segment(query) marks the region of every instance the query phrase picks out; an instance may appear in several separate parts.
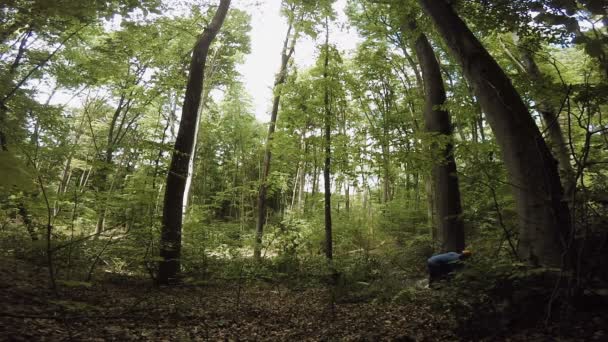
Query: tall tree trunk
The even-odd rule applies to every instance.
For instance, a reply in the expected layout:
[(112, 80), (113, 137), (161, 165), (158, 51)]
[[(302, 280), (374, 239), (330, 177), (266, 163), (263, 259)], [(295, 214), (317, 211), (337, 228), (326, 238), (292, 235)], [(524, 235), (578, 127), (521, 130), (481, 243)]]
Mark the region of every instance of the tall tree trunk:
[(302, 161), (298, 161), (298, 163), (296, 167), (296, 173), (294, 177), (293, 182), (292, 194), (290, 202), (289, 210), (293, 212), (295, 209), (296, 202), (297, 192), (299, 188), (300, 174), (303, 173), (302, 166), (303, 162)]
[(569, 230), (570, 222), (567, 207), (562, 201), (562, 190), (556, 163), (539, 130), (522, 100), (505, 73), (445, 0), (418, 0), (426, 13), (431, 17), (450, 52), (460, 65), (466, 78), (472, 86), (475, 94), (478, 98), (501, 148), (503, 157), (511, 182), (519, 218), (519, 256), (533, 264), (539, 264), (551, 266), (561, 266), (566, 236)]
[(437, 230), (438, 225), (437, 222), (436, 211), (436, 207), (434, 197), (434, 186), (433, 181), (432, 177), (425, 177), (425, 189), (427, 204), (427, 221), (430, 228), (430, 234), (432, 238), (434, 245), (442, 240), (441, 232)]
[(113, 154), (120, 139), (119, 138), (125, 126), (126, 118), (129, 112), (133, 98), (133, 90), (128, 96), (123, 88), (122, 89), (123, 93), (120, 98), (119, 102), (116, 109), (113, 114), (108, 131), (106, 147), (105, 153), (101, 162), (101, 166), (97, 172), (96, 182), (98, 194), (100, 198), (97, 203), (98, 207), (98, 218), (95, 231), (96, 236), (100, 235), (104, 228), (109, 194), (107, 193), (108, 187), (108, 179), (111, 172), (113, 160)]
[(160, 250), (160, 256), (163, 260), (159, 264), (159, 268), (157, 280), (161, 284), (168, 284), (175, 281), (180, 270), (183, 197), (184, 194), (190, 156), (193, 151), (194, 140), (199, 106), (200, 106), (206, 59), (211, 44), (221, 27), (228, 11), (231, 0), (221, 0), (218, 8), (210, 24), (203, 32), (196, 43), (191, 60), (181, 119), (166, 183), (163, 211)]
[[(167, 138), (167, 132), (173, 121), (172, 119), (175, 115), (177, 104), (177, 99), (174, 99), (171, 108), (171, 114), (167, 117), (166, 122), (161, 135), (160, 147), (156, 156), (153, 163), (154, 165), (152, 184), (152, 189), (157, 189), (157, 179), (159, 175), (160, 162), (162, 158), (164, 150), (165, 139)], [(158, 111), (162, 111), (161, 107)]]
[(350, 214), (350, 183), (347, 181), (345, 184), (345, 208), (348, 214), (349, 212)]
[[(188, 171), (187, 175), (183, 201), (182, 219), (184, 219), (186, 215), (189, 203), (191, 199), (191, 187), (195, 174), (194, 166), (197, 156), (197, 145), (199, 130), (199, 128), (204, 107), (206, 104), (210, 94), (211, 88), (203, 89), (202, 91), (200, 103), (197, 116), (196, 127), (193, 142), (192, 152), (190, 156)], [(204, 76), (207, 80), (208, 84), (212, 84), (212, 80), (216, 72), (216, 62), (220, 49), (221, 48), (217, 48), (210, 61), (211, 62)]]
[[(385, 129), (384, 136), (382, 140), (382, 144), (381, 149), (382, 153), (383, 177), (383, 181), (382, 203), (387, 203), (391, 201), (391, 169), (389, 147), (387, 142), (388, 138), (387, 136), (388, 134), (386, 128)], [(386, 123), (382, 126), (386, 127)]]
[(109, 143), (103, 160), (102, 162), (104, 166), (100, 167), (98, 178), (98, 187), (97, 191), (101, 197), (98, 204), (99, 208), (98, 219), (96, 224), (95, 235), (98, 236), (103, 232), (105, 224), (105, 219), (107, 211), (108, 198), (109, 194), (107, 193), (108, 187), (108, 180), (112, 162), (113, 162), (113, 146)]
[(5, 129), (6, 131), (6, 122), (7, 110), (8, 110), (4, 105), (0, 104), (0, 151), (8, 151), (8, 143), (6, 134)]
[(309, 145), (307, 140), (304, 140), (304, 159), (302, 168), (302, 172), (300, 174), (299, 186), (298, 197), (298, 203), (297, 208), (300, 213), (302, 213), (305, 204), (304, 199), (305, 198), (304, 194), (305, 190), (306, 176), (308, 168), (308, 163), (307, 159), (308, 157)]
[(275, 94), (271, 114), (271, 119), (269, 125), (262, 173), (260, 182), (260, 188), (258, 198), (258, 215), (256, 225), (256, 233), (254, 251), (254, 257), (257, 261), (261, 259), (261, 249), (264, 225), (266, 220), (267, 194), (267, 179), (269, 174), (272, 154), (271, 151), (271, 146), (276, 124), (281, 94), (278, 88), (286, 81), (288, 63), (295, 49), (295, 44), (297, 37), (297, 33), (291, 38), (291, 31), (293, 28), (293, 22), (290, 22), (284, 42), (282, 52), (281, 65), (280, 70), (275, 80), (274, 89)]
[[(301, 159), (303, 160), (299, 160), (296, 169), (296, 173), (293, 184), (293, 188), (290, 209), (291, 211), (295, 211), (298, 204), (296, 200), (298, 197), (298, 192), (301, 188), (302, 179), (302, 175), (305, 174), (305, 168), (306, 166), (305, 159)], [(305, 143), (305, 135), (306, 131), (305, 130), (301, 133), (300, 140), (300, 148), (302, 151), (302, 148)]]
[[(441, 238), (441, 245), (442, 251), (453, 251), (458, 252), (464, 249), (465, 245), (464, 226), (462, 218), (462, 211), (457, 170), (453, 152), (453, 146), (451, 142), (453, 131), (448, 111), (440, 108), (446, 104), (446, 94), (439, 64), (434, 53), (431, 45), (424, 34), (418, 32), (415, 42), (416, 54), (421, 67), (424, 85), (425, 103), (425, 122), (426, 130), (438, 137), (445, 137), (448, 141), (445, 145), (434, 144), (434, 147), (440, 149), (440, 160), (433, 166), (432, 177), (435, 209), (437, 229)], [(408, 27), (415, 33), (418, 25), (414, 22), (410, 22)]]
[(22, 219), (24, 225), (30, 237), (33, 242), (38, 241), (38, 238), (35, 226), (23, 201), (24, 200), (20, 200), (18, 201), (17, 206), (18, 212)]
[[(535, 101), (537, 104), (537, 109), (540, 113), (545, 124), (548, 135), (548, 141), (551, 149), (557, 160), (563, 188), (564, 188), (564, 197), (566, 201), (570, 201), (573, 192), (575, 188), (575, 173), (570, 162), (570, 152), (566, 141), (563, 134), (556, 109), (551, 102), (547, 99), (537, 95)], [(533, 82), (536, 89), (545, 89), (550, 92), (549, 85), (538, 67), (530, 50), (521, 48), (524, 68)]]
[(332, 114), (331, 109), (328, 71), (329, 61), (329, 34), (328, 19), (326, 16), (325, 20), (326, 32), (323, 80), (325, 81), (324, 90), (325, 130), (324, 134), (325, 146), (324, 183), (324, 193), (325, 229), (325, 255), (328, 260), (332, 260), (333, 254), (331, 203), (331, 126)]
[[(17, 54), (15, 58), (8, 71), (8, 75), (4, 77), (7, 77), (11, 81), (12, 81), (17, 71), (17, 69), (25, 52), (27, 42), (31, 36), (33, 31), (29, 29), (20, 36), (20, 42)], [(0, 101), (0, 150), (4, 151), (8, 151), (7, 143), (7, 139), (5, 130), (6, 118), (8, 113), (8, 109), (6, 106), (7, 99)]]
[(312, 178), (313, 176), (312, 183), (312, 188), (311, 193), (312, 201), (314, 202), (316, 195), (318, 191), (318, 182), (319, 184), (318, 177), (318, 170), (319, 168), (317, 154), (317, 147), (313, 145), (314, 152), (313, 153), (313, 160), (314, 164)]

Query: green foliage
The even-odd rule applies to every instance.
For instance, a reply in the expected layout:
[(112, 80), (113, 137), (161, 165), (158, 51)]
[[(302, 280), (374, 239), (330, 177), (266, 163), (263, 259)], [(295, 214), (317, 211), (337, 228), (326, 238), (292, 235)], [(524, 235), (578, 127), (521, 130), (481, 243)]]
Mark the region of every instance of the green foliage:
[[(183, 220), (181, 265), (185, 284), (199, 286), (231, 284), (238, 288), (258, 282), (300, 290), (304, 287), (326, 290), (336, 302), (414, 303), (450, 317), (443, 323), (475, 341), (520, 323), (519, 316), (537, 322), (545, 316), (548, 302), (565, 309), (568, 291), (563, 286), (571, 274), (543, 268), (533, 269), (515, 262), (517, 214), (501, 154), (481, 107), (453, 58), (447, 55), (436, 32), (413, 1), (392, 3), (351, 0), (347, 15), (364, 40), (349, 54), (333, 43), (319, 45), (317, 57), (306, 70), (290, 63), (286, 81), (274, 91), (281, 94), (279, 120), (270, 147), (273, 159), (268, 184), (269, 212), (263, 238), (262, 262), (251, 258), (267, 126), (254, 118), (253, 100), (244, 87), (238, 66), (250, 51), (251, 16), (243, 11), (232, 8), (207, 60), (192, 183)], [(46, 220), (50, 212), (52, 258), (60, 287), (78, 292), (105, 278), (117, 283), (135, 277), (153, 277), (157, 269), (165, 179), (174, 145), (190, 52), (198, 34), (207, 25), (215, 8), (186, 4), (187, 10), (146, 14), (159, 8), (157, 1), (87, 1), (68, 7), (65, 1), (18, 1), (0, 6), (6, 20), (0, 20), (0, 129), (6, 134), (8, 151), (0, 151), (0, 249), (3, 256), (14, 256), (44, 266), (47, 262)], [(606, 281), (605, 245), (608, 183), (606, 126), (607, 92), (605, 73), (606, 27), (598, 25), (598, 2), (544, 1), (457, 1), (457, 10), (508, 74), (536, 118), (544, 103), (556, 108), (574, 169), (579, 173), (573, 207), (575, 225), (572, 244), (582, 246), (580, 267), (583, 282)], [(476, 253), (464, 269), (434, 291), (423, 289), (427, 258), (438, 250), (427, 181), (446, 143), (454, 144), (468, 245)], [(424, 90), (412, 43), (416, 33), (401, 29), (405, 19), (416, 18), (420, 31), (428, 35), (442, 68), (454, 130), (453, 137), (437, 137), (424, 132)], [(294, 26), (291, 39), (319, 36), (326, 18), (334, 19), (333, 1), (282, 1), (282, 13)], [(334, 258), (330, 264), (323, 255), (325, 231), (323, 176), (325, 149), (326, 92), (329, 108)], [(532, 52), (542, 75), (537, 83), (523, 69), (522, 51)], [(70, 302), (56, 302), (68, 311), (89, 310)], [(94, 234), (100, 220), (105, 231)], [(548, 125), (537, 120), (544, 134)]]
[(3, 175), (0, 178), (0, 189), (3, 193), (8, 194), (18, 191), (30, 191), (34, 190), (36, 186), (34, 177), (35, 176), (29, 168), (19, 159), (9, 151), (0, 151), (0, 173)]
[(435, 310), (449, 312), (453, 319), (447, 324), (452, 324), (460, 336), (476, 339), (500, 335), (510, 329), (520, 329), (538, 324), (547, 318), (559, 319), (559, 310), (564, 309), (567, 304), (567, 282), (568, 274), (555, 269), (545, 268), (531, 268), (525, 264), (481, 253), (476, 254), (466, 262), (463, 270), (455, 274), (452, 279), (442, 282), (435, 287), (434, 295), (431, 301)]
[(427, 235), (431, 228), (428, 226), (426, 208), (416, 208), (416, 203), (409, 198), (398, 198), (383, 205), (381, 209), (381, 214), (378, 225), (381, 230), (389, 234), (393, 237), (400, 243), (405, 243), (413, 236)]

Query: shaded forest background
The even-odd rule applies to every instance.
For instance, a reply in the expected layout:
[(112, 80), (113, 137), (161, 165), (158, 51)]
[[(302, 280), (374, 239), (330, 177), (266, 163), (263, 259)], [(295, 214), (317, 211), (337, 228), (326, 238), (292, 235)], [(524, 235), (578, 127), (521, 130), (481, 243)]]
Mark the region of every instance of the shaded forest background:
[[(320, 314), (335, 317), (341, 303), (366, 303), (368, 313), (376, 305), (393, 305), (392, 315), (408, 317), (407, 305), (430, 314), (446, 335), (409, 336), (414, 340), (494, 337), (514, 327), (544, 326), (552, 335), (569, 332), (548, 329), (590, 321), (586, 338), (601, 339), (608, 289), (608, 13), (604, 0), (477, 1), (347, 1), (348, 22), (363, 39), (354, 51), (341, 51), (332, 41), (330, 26), (335, 19), (334, 1), (282, 0), (282, 12), (289, 29), (270, 38), (284, 42), (277, 64), (270, 123), (259, 123), (237, 67), (250, 51), (250, 15), (240, 1), (90, 1), (16, 1), (0, 4), (0, 242), (4, 276), (21, 280), (3, 282), (6, 287), (49, 281), (36, 290), (50, 297), (95, 297), (97, 286), (117, 282), (129, 286), (176, 285), (175, 299), (189, 295), (183, 286), (194, 286), (192, 293), (221, 291), (224, 283), (238, 310), (248, 290), (253, 297), (278, 289), (278, 305), (297, 306), (298, 297), (324, 308)], [(465, 268), (435, 292), (424, 288), (427, 258), (436, 253), (466, 249), (474, 251)], [(314, 37), (319, 49), (312, 67), (299, 68), (292, 60), (303, 37)], [(397, 326), (377, 335), (349, 335), (352, 339), (405, 338)], [(66, 312), (91, 312), (65, 301), (47, 307)], [(7, 270), (41, 266), (28, 279)], [(30, 314), (7, 309), (2, 316), (20, 320)], [(280, 284), (292, 292), (282, 297)], [(288, 333), (273, 338), (296, 338)]]

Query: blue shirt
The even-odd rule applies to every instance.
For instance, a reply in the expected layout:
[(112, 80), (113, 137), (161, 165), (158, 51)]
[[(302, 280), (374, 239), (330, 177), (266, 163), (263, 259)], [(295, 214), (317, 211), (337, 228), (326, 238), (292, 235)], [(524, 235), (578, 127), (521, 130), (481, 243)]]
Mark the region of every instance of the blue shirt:
[(426, 261), (430, 265), (436, 265), (434, 266), (444, 265), (459, 261), (461, 256), (461, 254), (459, 253), (453, 252), (450, 252), (446, 253), (435, 255), (431, 257)]

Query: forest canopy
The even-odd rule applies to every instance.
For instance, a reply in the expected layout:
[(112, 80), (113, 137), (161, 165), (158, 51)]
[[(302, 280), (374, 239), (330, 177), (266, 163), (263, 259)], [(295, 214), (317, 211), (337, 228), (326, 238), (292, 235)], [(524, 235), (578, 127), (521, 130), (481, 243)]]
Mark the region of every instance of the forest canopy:
[[(375, 335), (342, 335), (331, 329), (310, 339), (447, 339), (481, 339), (544, 323), (542, 333), (554, 337), (555, 325), (585, 330), (577, 322), (592, 322), (584, 338), (595, 338), (607, 315), (608, 279), (608, 5), (602, 0), (487, 1), (483, 0), (275, 0), (281, 11), (265, 13), (255, 1), (206, 0), (84, 1), (6, 1), (0, 4), (0, 235), (0, 264), (40, 266), (32, 275), (44, 280), (49, 298), (71, 298), (85, 287), (108, 283), (109, 279), (138, 279), (153, 288), (195, 286), (203, 294), (209, 284), (237, 286), (236, 310), (240, 310), (242, 288), (259, 290), (260, 282), (307, 289), (334, 318), (341, 304), (359, 301), (379, 305), (416, 305), (440, 322), (451, 322), (433, 335), (413, 336), (393, 327)], [(286, 30), (262, 38), (280, 45), (281, 51), (270, 57), (276, 65), (271, 95), (264, 107), (266, 120), (257, 115), (260, 109), (242, 64), (261, 47), (252, 43), (259, 22), (280, 16)], [(472, 252), (460, 268), (429, 289), (427, 260), (432, 254)], [(298, 55), (308, 43), (315, 51), (304, 64)], [(28, 315), (7, 311), (12, 325)], [(297, 335), (262, 335), (263, 339), (293, 339)], [(251, 338), (247, 329), (230, 336)], [(348, 39), (357, 42), (354, 49), (343, 48)], [(327, 297), (315, 297), (316, 289), (327, 290)], [(224, 335), (221, 328), (206, 339)], [(267, 87), (258, 79), (255, 88)]]

